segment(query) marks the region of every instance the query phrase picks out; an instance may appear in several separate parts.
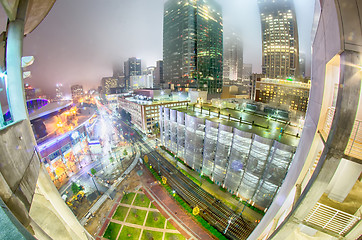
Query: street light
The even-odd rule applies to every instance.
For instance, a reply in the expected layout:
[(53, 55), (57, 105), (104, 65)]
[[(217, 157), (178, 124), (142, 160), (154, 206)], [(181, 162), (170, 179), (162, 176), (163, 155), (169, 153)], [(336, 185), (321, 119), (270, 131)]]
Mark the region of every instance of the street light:
[(160, 175), (161, 174), (160, 171), (159, 158), (157, 158), (158, 168), (158, 174)]
[(93, 178), (93, 174), (92, 174), (88, 172), (88, 176), (89, 174), (92, 180), (99, 195), (100, 195), (100, 192)]
[(224, 233), (225, 235), (230, 225), (233, 218), (233, 216), (230, 216), (227, 227), (225, 228)]

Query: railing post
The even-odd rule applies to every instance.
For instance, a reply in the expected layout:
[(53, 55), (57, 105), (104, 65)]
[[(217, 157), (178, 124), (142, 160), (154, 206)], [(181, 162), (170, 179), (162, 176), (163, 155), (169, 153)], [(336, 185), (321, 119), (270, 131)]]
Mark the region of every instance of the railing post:
[(28, 0), (20, 0), (17, 15), (16, 20), (9, 22), (8, 27), (7, 33), (6, 56), (7, 80), (6, 87), (7, 85), (7, 95), (10, 113), (14, 122), (17, 122), (28, 118), (27, 107), (25, 102), (23, 81), (21, 64), (23, 44), (24, 30), (26, 12), (28, 4)]
[[(0, 129), (4, 127), (5, 125), (5, 123), (4, 118), (2, 113), (1, 102), (0, 103), (0, 114), (1, 112), (0, 119)], [(0, 91), (1, 93), (1, 88)]]
[(361, 121), (357, 121), (356, 119), (356, 122), (358, 122), (355, 134), (354, 135), (353, 140), (350, 147), (348, 155), (349, 154), (350, 154), (353, 147), (353, 145), (355, 141), (356, 137), (358, 133), (359, 128)]

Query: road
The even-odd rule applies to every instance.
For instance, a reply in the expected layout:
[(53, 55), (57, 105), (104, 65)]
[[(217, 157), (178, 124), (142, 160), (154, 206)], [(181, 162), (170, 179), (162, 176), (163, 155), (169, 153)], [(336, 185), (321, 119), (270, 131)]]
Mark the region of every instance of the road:
[[(126, 166), (132, 162), (131, 156), (133, 151), (131, 147), (127, 147), (129, 154), (127, 158), (124, 156), (120, 157), (121, 153), (113, 153), (112, 148), (115, 144), (113, 143), (120, 140), (120, 132), (114, 125), (111, 115), (110, 117), (106, 111), (104, 115), (99, 117), (100, 118), (95, 127), (96, 135), (100, 136), (103, 140), (103, 152), (100, 154), (90, 156), (85, 154), (84, 158), (91, 158), (95, 161), (86, 166), (85, 166), (78, 172), (69, 178), (68, 182), (59, 189), (59, 193), (62, 195), (68, 192), (68, 197), (72, 195), (71, 188), (72, 183), (74, 182), (84, 187), (86, 195), (89, 195), (97, 190), (102, 193), (107, 191), (110, 183), (121, 174), (120, 169)], [(97, 172), (93, 181), (91, 176), (87, 173), (90, 173), (93, 167)], [(112, 164), (110, 160), (111, 156), (114, 159)]]

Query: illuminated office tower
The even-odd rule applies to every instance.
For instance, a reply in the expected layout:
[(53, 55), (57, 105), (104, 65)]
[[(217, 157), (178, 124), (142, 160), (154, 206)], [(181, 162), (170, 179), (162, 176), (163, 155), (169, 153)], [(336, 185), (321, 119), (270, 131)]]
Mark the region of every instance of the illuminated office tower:
[(102, 77), (101, 83), (104, 95), (105, 94), (112, 94), (110, 93), (117, 91), (115, 90), (118, 86), (118, 79), (114, 77), (104, 77), (103, 79)]
[(61, 88), (63, 87), (62, 84), (56, 84), (56, 99), (57, 101), (62, 99), (63, 97), (62, 89)]
[(243, 65), (243, 52), (242, 43), (240, 37), (234, 33), (225, 34), (224, 43), (224, 51), (223, 72), (224, 84), (240, 84), (242, 79)]
[(71, 88), (72, 99), (75, 100), (79, 99), (80, 98), (84, 95), (83, 88), (83, 86), (81, 85), (75, 84), (77, 85), (72, 85)]
[(175, 88), (181, 90), (185, 88), (196, 88), (207, 91), (211, 93), (221, 92), (222, 87), (223, 61), (223, 28), (221, 8), (214, 0), (184, 0), (176, 1), (170, 0), (165, 3), (164, 10), (163, 49), (164, 71), (164, 81), (173, 84)]
[(298, 36), (298, 32), (295, 12), (293, 2), (292, 0), (258, 0), (258, 3), (260, 11), (262, 32), (262, 50), (263, 54), (262, 61), (262, 70), (267, 78), (281, 78), (294, 77), (298, 72), (299, 57)]
[(134, 57), (130, 58), (124, 62), (124, 68), (125, 82), (125, 86), (126, 88), (130, 88), (130, 80), (131, 76), (138, 76), (142, 74), (141, 61), (142, 60)]

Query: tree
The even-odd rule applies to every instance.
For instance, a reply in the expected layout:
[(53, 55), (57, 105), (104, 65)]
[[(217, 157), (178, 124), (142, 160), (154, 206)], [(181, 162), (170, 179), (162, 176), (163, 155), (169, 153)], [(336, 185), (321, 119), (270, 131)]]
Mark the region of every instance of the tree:
[(154, 124), (153, 129), (153, 134), (155, 135), (159, 135), (160, 131), (159, 123), (158, 122)]
[(80, 190), (80, 188), (74, 181), (71, 186), (71, 189), (73, 193), (73, 195), (76, 195)]
[(127, 121), (129, 121), (130, 123), (131, 119), (131, 114), (123, 109), (120, 111), (120, 113), (122, 120)]
[(123, 154), (123, 155), (127, 156), (125, 155), (128, 155), (128, 153), (126, 149), (124, 149)]
[(93, 168), (90, 169), (92, 170), (90, 170), (92, 175), (95, 175), (97, 171)]

